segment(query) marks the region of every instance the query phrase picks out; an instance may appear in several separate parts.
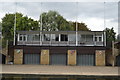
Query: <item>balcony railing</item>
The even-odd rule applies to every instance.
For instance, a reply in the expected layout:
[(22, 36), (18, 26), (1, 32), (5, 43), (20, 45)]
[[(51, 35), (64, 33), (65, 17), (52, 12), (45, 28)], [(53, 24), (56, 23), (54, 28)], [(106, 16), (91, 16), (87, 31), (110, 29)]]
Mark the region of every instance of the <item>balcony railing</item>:
[[(76, 46), (76, 43), (75, 41), (41, 41), (43, 42), (37, 41), (19, 41), (18, 40), (17, 45), (35, 45), (48, 46)], [(78, 45), (77, 46), (103, 46), (103, 42), (93, 42), (95, 41), (86, 42), (78, 41)]]

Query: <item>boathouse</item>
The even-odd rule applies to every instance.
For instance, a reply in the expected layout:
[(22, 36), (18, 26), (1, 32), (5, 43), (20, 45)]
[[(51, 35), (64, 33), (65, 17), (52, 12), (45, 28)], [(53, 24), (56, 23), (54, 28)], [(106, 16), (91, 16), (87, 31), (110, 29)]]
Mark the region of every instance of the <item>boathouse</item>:
[[(13, 50), (14, 51), (12, 55), (13, 57), (14, 64), (30, 64), (47, 65), (67, 65), (86, 66), (105, 66), (105, 46), (106, 48), (105, 33), (102, 31), (17, 31), (16, 34), (16, 43)], [(10, 50), (9, 51), (10, 53)]]

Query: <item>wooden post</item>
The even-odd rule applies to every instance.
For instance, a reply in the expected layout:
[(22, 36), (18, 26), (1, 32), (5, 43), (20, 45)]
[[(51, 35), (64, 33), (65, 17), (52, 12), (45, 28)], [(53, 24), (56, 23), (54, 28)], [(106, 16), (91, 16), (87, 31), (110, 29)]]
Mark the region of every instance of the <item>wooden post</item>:
[(9, 55), (8, 54), (8, 39), (6, 42), (6, 47), (5, 52), (6, 50), (5, 54), (6, 52), (6, 64), (8, 64)]
[(112, 51), (113, 61), (112, 65), (114, 68), (115, 64), (115, 57), (114, 46), (114, 41), (112, 41)]

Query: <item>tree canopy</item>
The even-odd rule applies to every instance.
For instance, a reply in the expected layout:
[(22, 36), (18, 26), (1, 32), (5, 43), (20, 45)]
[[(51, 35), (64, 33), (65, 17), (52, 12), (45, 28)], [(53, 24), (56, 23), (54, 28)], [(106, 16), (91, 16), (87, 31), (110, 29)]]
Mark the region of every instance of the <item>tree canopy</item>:
[(75, 30), (76, 32), (76, 23), (77, 25), (77, 30), (80, 31), (90, 31), (90, 30), (85, 23), (81, 22), (82, 23), (69, 21), (70, 24), (74, 32)]
[(52, 31), (65, 30), (71, 30), (71, 27), (69, 26), (69, 22), (67, 22), (67, 21), (64, 17), (63, 19), (63, 15), (62, 17), (58, 12), (54, 11), (51, 11), (47, 12), (43, 12), (40, 16), (39, 22), (40, 21), (41, 23), (41, 17), (42, 19), (42, 30), (45, 31)]
[[(50, 12), (45, 12), (40, 15), (40, 17), (39, 21), (41, 22), (41, 18), (42, 20), (42, 29), (45, 31), (59, 31), (57, 30), (62, 31), (75, 31), (76, 29), (76, 22), (68, 21), (64, 18), (63, 19), (63, 15), (62, 17), (58, 12), (54, 11), (48, 11)], [(85, 23), (81, 23), (77, 22), (78, 26), (78, 31), (87, 31), (90, 29), (88, 29), (86, 24)]]
[(2, 23), (0, 21), (0, 32), (2, 28)]
[(112, 41), (115, 41), (116, 39), (116, 35), (115, 37), (116, 34), (113, 28), (113, 26), (110, 30), (110, 28), (106, 28), (105, 30), (106, 34), (106, 42), (108, 47), (112, 47)]
[[(2, 18), (2, 30), (4, 39), (7, 40), (12, 41), (13, 40), (14, 28), (15, 18), (15, 14), (6, 14), (5, 17)], [(28, 30), (26, 31), (31, 30), (37, 30), (38, 28), (38, 22), (32, 19), (27, 17), (28, 16), (23, 16), (23, 14), (21, 13), (16, 13), (16, 30)]]
[(111, 29), (107, 28), (105, 29), (106, 33), (106, 40), (109, 41), (115, 41), (116, 39), (115, 34), (116, 36), (115, 30), (114, 32), (113, 26)]
[[(35, 30), (39, 30), (41, 26), (42, 28), (42, 30), (45, 31), (75, 31), (76, 29), (76, 22), (68, 21), (62, 16), (57, 12), (55, 11), (49, 11), (47, 12), (42, 12), (44, 13), (40, 14), (40, 18), (39, 21), (33, 20), (35, 19), (30, 18), (27, 16), (25, 16), (21, 13), (16, 13), (16, 30), (21, 31), (21, 30), (26, 31)], [(9, 13), (7, 13), (2, 19), (2, 29), (3, 35), (2, 33), (3, 39), (4, 40), (13, 41), (14, 30), (15, 18), (15, 14)], [(78, 26), (78, 31), (86, 31), (90, 30), (85, 23), (81, 23), (77, 22)], [(38, 24), (38, 22), (42, 22), (43, 23)], [(43, 24), (42, 25), (42, 26), (39, 25)], [(42, 18), (42, 21), (41, 20)]]

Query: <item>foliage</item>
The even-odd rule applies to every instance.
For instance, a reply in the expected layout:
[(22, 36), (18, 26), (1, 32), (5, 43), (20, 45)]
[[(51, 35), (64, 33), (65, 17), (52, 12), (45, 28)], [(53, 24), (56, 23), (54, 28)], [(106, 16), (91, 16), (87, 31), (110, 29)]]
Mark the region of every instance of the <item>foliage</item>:
[(0, 33), (2, 28), (2, 23), (0, 21)]
[(111, 29), (107, 28), (105, 29), (106, 33), (106, 40), (109, 41), (115, 41), (116, 39), (115, 34), (116, 36), (115, 30), (114, 32), (113, 26)]
[(80, 31), (90, 31), (89, 27), (88, 29), (87, 26), (85, 23), (81, 22), (82, 23), (76, 22), (78, 23), (74, 22), (70, 22), (72, 21), (69, 22), (74, 31), (76, 31), (76, 24), (77, 24), (78, 28), (77, 26), (78, 29), (77, 30)]
[[(38, 24), (38, 21), (33, 20), (35, 19), (28, 18), (28, 16), (25, 16), (21, 13), (16, 13), (16, 32), (17, 30), (22, 31), (20, 30), (26, 31), (35, 30), (39, 30), (40, 28), (41, 27), (42, 27), (42, 30), (45, 31), (59, 31), (57, 30), (62, 31), (75, 31), (76, 29), (76, 22), (68, 21), (62, 16), (57, 12), (55, 11), (50, 11), (46, 12), (43, 12), (40, 16), (40, 17), (39, 21), (40, 23), (42, 18), (42, 22), (43, 23)], [(3, 40), (5, 43), (8, 39), (8, 41), (13, 41), (14, 30), (15, 22), (15, 14), (13, 14), (9, 13), (5, 15), (2, 19), (2, 30)], [(78, 21), (77, 25), (78, 23), (78, 31), (85, 31), (90, 30), (86, 27), (88, 26), (84, 23), (79, 23)], [(39, 27), (39, 25), (40, 25), (42, 24), (42, 26)]]
[(71, 26), (70, 28), (69, 23), (66, 21), (67, 20), (62, 17), (64, 16), (61, 16), (58, 12), (54, 11), (51, 11), (47, 12), (43, 12), (40, 16), (39, 22), (40, 21), (41, 23), (41, 17), (42, 19), (42, 26), (41, 26), (43, 31), (52, 31), (65, 30), (71, 30)]
[[(59, 31), (57, 30), (62, 31), (75, 31), (76, 29), (76, 22), (68, 21), (64, 18), (63, 19), (63, 15), (62, 17), (58, 12), (54, 11), (48, 11), (50, 12), (45, 12), (40, 15), (40, 17), (39, 21), (41, 22), (41, 17), (42, 19), (42, 27), (41, 25), (42, 29), (42, 30), (47, 31)], [(84, 24), (86, 23), (79, 23), (78, 21), (77, 25), (78, 23), (78, 31), (88, 31), (89, 29), (88, 30), (87, 25)]]
[(116, 41), (116, 35), (115, 37), (116, 34), (113, 28), (113, 26), (111, 29), (107, 28), (105, 29), (106, 35), (106, 41), (107, 47), (112, 47), (112, 41)]
[(117, 41), (119, 41), (120, 43), (120, 34), (118, 34), (117, 37)]
[[(14, 29), (15, 18), (15, 14), (6, 14), (5, 17), (2, 18), (2, 26), (3, 38), (6, 40), (13, 41)], [(23, 14), (21, 13), (16, 13), (16, 30), (37, 30), (38, 28), (38, 22), (33, 20), (33, 19), (26, 17), (28, 16), (23, 16)]]

